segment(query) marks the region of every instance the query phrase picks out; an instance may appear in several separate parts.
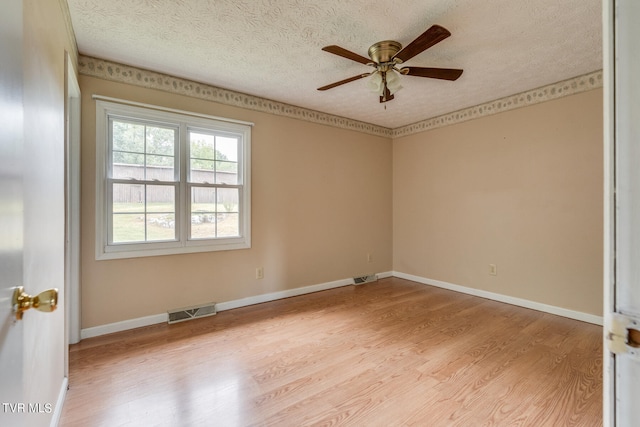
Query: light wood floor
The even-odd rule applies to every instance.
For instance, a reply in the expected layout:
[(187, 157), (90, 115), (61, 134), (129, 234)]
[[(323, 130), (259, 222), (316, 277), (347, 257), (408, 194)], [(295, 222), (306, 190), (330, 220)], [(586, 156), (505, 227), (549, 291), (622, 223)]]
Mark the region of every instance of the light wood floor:
[(359, 286), (353, 286), (222, 312), (215, 316), (173, 325), (158, 325), (82, 341), (70, 349), (70, 385), (60, 426), (300, 426), (304, 425), (397, 426), (597, 426), (602, 424), (602, 327), (393, 278)]

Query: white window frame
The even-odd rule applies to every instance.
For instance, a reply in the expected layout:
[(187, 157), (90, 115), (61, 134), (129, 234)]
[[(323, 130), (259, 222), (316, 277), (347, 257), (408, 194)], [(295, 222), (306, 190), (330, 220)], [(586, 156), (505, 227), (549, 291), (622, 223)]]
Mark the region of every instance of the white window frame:
[[(251, 247), (251, 131), (252, 123), (245, 122), (121, 100), (94, 95), (96, 104), (96, 260), (103, 260), (228, 250), (246, 249)], [(109, 137), (109, 117), (115, 117), (154, 122), (164, 125), (175, 126), (178, 130), (178, 142), (176, 150), (177, 175), (176, 216), (175, 224), (177, 240), (127, 243), (110, 243), (110, 232), (109, 181), (111, 162), (111, 151)], [(189, 212), (191, 195), (190, 188), (196, 184), (188, 182), (189, 164), (188, 129), (205, 129), (214, 133), (226, 133), (236, 135), (241, 139), (238, 156), (238, 185), (228, 185), (233, 188), (239, 188), (239, 236), (208, 239), (189, 239), (191, 223)]]

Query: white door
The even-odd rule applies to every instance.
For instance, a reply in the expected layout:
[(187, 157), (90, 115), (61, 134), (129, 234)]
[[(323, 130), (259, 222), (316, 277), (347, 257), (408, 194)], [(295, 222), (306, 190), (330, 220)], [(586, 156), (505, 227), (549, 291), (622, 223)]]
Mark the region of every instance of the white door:
[(15, 322), (11, 307), (13, 287), (22, 284), (23, 271), (22, 212), (23, 205), (22, 190), (22, 158), (21, 153), (23, 134), (22, 105), (22, 7), (22, 1), (10, 1), (3, 5), (0, 15), (0, 102), (0, 180), (0, 405), (0, 426), (22, 426), (23, 417), (19, 415), (17, 406), (9, 406), (24, 403), (23, 394), (23, 322)]
[[(65, 99), (60, 92), (64, 51), (60, 51), (59, 60), (42, 53), (49, 46), (45, 31), (34, 31), (36, 14), (36, 5), (22, 0), (3, 1), (0, 16), (0, 426), (16, 426), (35, 427), (56, 425), (67, 384), (64, 374), (64, 306), (64, 116), (61, 110)], [(16, 321), (12, 306), (13, 288), (23, 285), (25, 292), (33, 295), (42, 294), (48, 287), (60, 290), (58, 309), (51, 313), (28, 310), (21, 321)], [(40, 304), (39, 310), (47, 305)]]
[(640, 43), (640, 25), (640, 2), (636, 0), (606, 0), (604, 8), (605, 130), (605, 283), (605, 425), (624, 427), (638, 426), (638, 405), (640, 401), (640, 297)]

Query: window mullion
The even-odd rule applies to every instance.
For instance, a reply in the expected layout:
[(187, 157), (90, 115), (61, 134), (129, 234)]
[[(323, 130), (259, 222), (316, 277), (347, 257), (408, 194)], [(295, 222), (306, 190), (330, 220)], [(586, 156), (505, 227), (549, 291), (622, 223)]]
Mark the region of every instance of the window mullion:
[[(106, 224), (107, 222), (106, 230), (107, 236), (106, 243), (109, 245), (113, 243), (113, 179), (108, 177), (105, 180), (105, 189), (107, 197), (106, 216)], [(108, 167), (110, 167), (110, 161)]]
[(180, 224), (179, 231), (179, 240), (183, 246), (185, 246), (190, 234), (190, 222), (191, 214), (190, 210), (191, 198), (190, 189), (188, 184), (189, 164), (189, 150), (188, 129), (186, 123), (181, 123), (179, 131), (178, 154), (179, 162), (178, 160), (179, 195), (179, 201), (180, 221), (176, 223)]

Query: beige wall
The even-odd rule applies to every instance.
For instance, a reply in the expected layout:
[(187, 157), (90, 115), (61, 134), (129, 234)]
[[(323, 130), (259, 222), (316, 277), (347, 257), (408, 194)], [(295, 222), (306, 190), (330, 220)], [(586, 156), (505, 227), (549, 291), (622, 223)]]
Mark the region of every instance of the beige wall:
[[(389, 139), (210, 102), (81, 75), (82, 107), (82, 329), (164, 312), (169, 309), (209, 302), (222, 302), (310, 285), (314, 285), (373, 272), (390, 271), (392, 262), (391, 251), (391, 161), (392, 147)], [(95, 103), (90, 96), (94, 94), (113, 97), (235, 119), (255, 122), (252, 134), (252, 249), (245, 250), (101, 261), (95, 261), (95, 197)], [(255, 280), (256, 267), (264, 267), (264, 280)], [(367, 253), (373, 254), (373, 262), (367, 262)]]
[[(80, 83), (83, 95), (82, 166), (82, 329), (165, 312), (170, 309), (212, 301), (223, 302), (347, 278), (356, 275), (390, 270), (596, 315), (602, 314), (602, 90), (595, 90), (390, 141), (383, 138), (81, 75)], [(95, 104), (91, 96), (96, 94), (254, 122), (252, 164), (253, 199), (252, 220), (253, 247), (247, 250), (103, 261), (95, 261), (94, 247), (95, 183)], [(265, 279), (255, 280), (255, 268), (264, 267)], [(498, 276), (488, 275), (488, 264), (497, 264)], [(373, 263), (367, 263), (366, 253), (373, 253)]]
[[(397, 139), (393, 144), (393, 266), (395, 271), (597, 315), (602, 314), (602, 189), (603, 185), (602, 154), (602, 90), (598, 89), (548, 102)], [(488, 275), (488, 264), (497, 264), (497, 276)]]
[[(24, 286), (27, 293), (36, 294), (48, 288), (59, 288), (58, 310), (48, 314), (29, 312), (24, 314), (25, 395), (23, 401), (55, 404), (63, 384), (66, 352), (65, 341), (64, 246), (65, 207), (64, 203), (65, 107), (65, 51), (73, 53), (75, 46), (68, 33), (61, 3), (57, 0), (25, 0), (23, 4), (24, 42), (23, 48), (24, 86), (24, 164), (28, 166), (24, 174)], [(53, 414), (42, 413), (28, 417), (25, 425), (49, 425)]]

